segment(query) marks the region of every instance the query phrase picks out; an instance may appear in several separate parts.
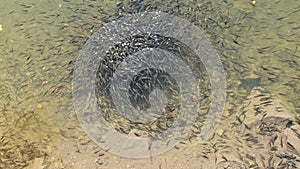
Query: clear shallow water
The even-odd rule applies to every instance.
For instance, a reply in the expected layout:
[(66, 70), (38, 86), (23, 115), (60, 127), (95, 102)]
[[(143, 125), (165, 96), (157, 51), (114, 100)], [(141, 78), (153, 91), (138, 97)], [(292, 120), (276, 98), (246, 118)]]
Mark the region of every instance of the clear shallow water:
[[(178, 4), (172, 1), (162, 4), (158, 1), (144, 1), (140, 3), (126, 1), (119, 3), (112, 1), (28, 1), (17, 2), (2, 0), (0, 10), (0, 25), (2, 25), (0, 45), (0, 68), (1, 72), (0, 79), (0, 128), (1, 144), (0, 168), (21, 168), (30, 164), (41, 165), (50, 168), (56, 168), (63, 166), (67, 168), (82, 167), (83, 165), (101, 168), (108, 168), (112, 166), (121, 166), (129, 168), (135, 165), (123, 159), (116, 157), (98, 148), (85, 134), (78, 122), (72, 104), (72, 74), (73, 64), (86, 40), (105, 23), (128, 11), (159, 10), (180, 16), (192, 22), (204, 31), (220, 55), (226, 73), (227, 83), (227, 104), (224, 114), (230, 122), (238, 124), (235, 117), (240, 115), (245, 101), (254, 87), (259, 87), (268, 92), (292, 115), (297, 115), (300, 111), (299, 99), (300, 81), (299, 67), (300, 61), (300, 54), (299, 49), (300, 37), (299, 18), (300, 4), (297, 0), (268, 2), (252, 1), (241, 2), (227, 1), (209, 3), (205, 1), (194, 2), (184, 1)], [(172, 154), (194, 154), (191, 152), (206, 152), (193, 144), (191, 146), (181, 145), (164, 156), (158, 158), (168, 159), (163, 163), (157, 159), (144, 162), (149, 168), (159, 166), (167, 168), (175, 164), (182, 164), (182, 168), (189, 163), (184, 155), (182, 160), (172, 161)], [(227, 129), (221, 127), (216, 133), (224, 133)], [(227, 142), (223, 145), (236, 145), (232, 148), (238, 147), (235, 143)], [(195, 154), (191, 159), (197, 159)], [(111, 161), (120, 161), (117, 164)]]

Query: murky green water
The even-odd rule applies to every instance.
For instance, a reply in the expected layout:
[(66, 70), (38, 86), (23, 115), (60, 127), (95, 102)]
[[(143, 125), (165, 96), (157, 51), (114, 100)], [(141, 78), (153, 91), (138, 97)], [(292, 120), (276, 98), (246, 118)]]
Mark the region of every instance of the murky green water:
[[(177, 1), (169, 0), (165, 2), (153, 0), (129, 1), (120, 2), (104, 0), (76, 0), (72, 1), (64, 0), (55, 1), (41, 0), (37, 1), (25, 0), (21, 2), (15, 1), (2, 0), (0, 7), (0, 139), (0, 168), (45, 168), (110, 168), (114, 166), (118, 168), (134, 168), (135, 163), (128, 160), (116, 157), (102, 150), (89, 139), (79, 124), (72, 103), (72, 73), (74, 62), (79, 55), (80, 50), (88, 38), (104, 24), (123, 14), (134, 11), (162, 11), (179, 16), (192, 22), (204, 31), (216, 49), (223, 63), (227, 80), (227, 100), (223, 122), (243, 126), (239, 121), (240, 116), (247, 107), (262, 104), (263, 100), (256, 102), (255, 97), (250, 97), (255, 89), (259, 88), (260, 94), (265, 92), (271, 95), (273, 104), (281, 104), (277, 108), (283, 107), (288, 115), (292, 119), (293, 132), (298, 133), (298, 137), (290, 137), (290, 144), (300, 141), (299, 119), (295, 118), (300, 112), (300, 23), (300, 0), (254, 1), (249, 0), (239, 1), (230, 0), (202, 1)], [(182, 164), (181, 168), (190, 168), (183, 164), (189, 164), (188, 159), (200, 159), (209, 163), (216, 163), (222, 166), (222, 159), (235, 159), (230, 154), (222, 153), (217, 160), (211, 160), (208, 148), (199, 150), (193, 142), (192, 146), (180, 145), (166, 156), (162, 155), (157, 159), (145, 161), (145, 166), (151, 168), (169, 168), (173, 165)], [(230, 146), (238, 152), (246, 152), (252, 148), (241, 151), (236, 142), (224, 141), (223, 134), (235, 127), (223, 128), (221, 124), (216, 132), (220, 138), (214, 140), (216, 145)], [(254, 161), (251, 155), (239, 156), (241, 163), (250, 168), (260, 166), (271, 167), (271, 162), (252, 164), (246, 160)], [(300, 149), (295, 144), (293, 149), (287, 148), (286, 153), (292, 153), (295, 165), (299, 167)], [(184, 159), (172, 161), (172, 154), (190, 154), (195, 151), (201, 154)], [(274, 153), (266, 150), (267, 155)], [(160, 162), (165, 158), (167, 162)], [(266, 112), (274, 109), (265, 109)], [(249, 147), (248, 142), (243, 143)], [(194, 165), (202, 168), (200, 164)], [(260, 141), (254, 144), (259, 145)]]

